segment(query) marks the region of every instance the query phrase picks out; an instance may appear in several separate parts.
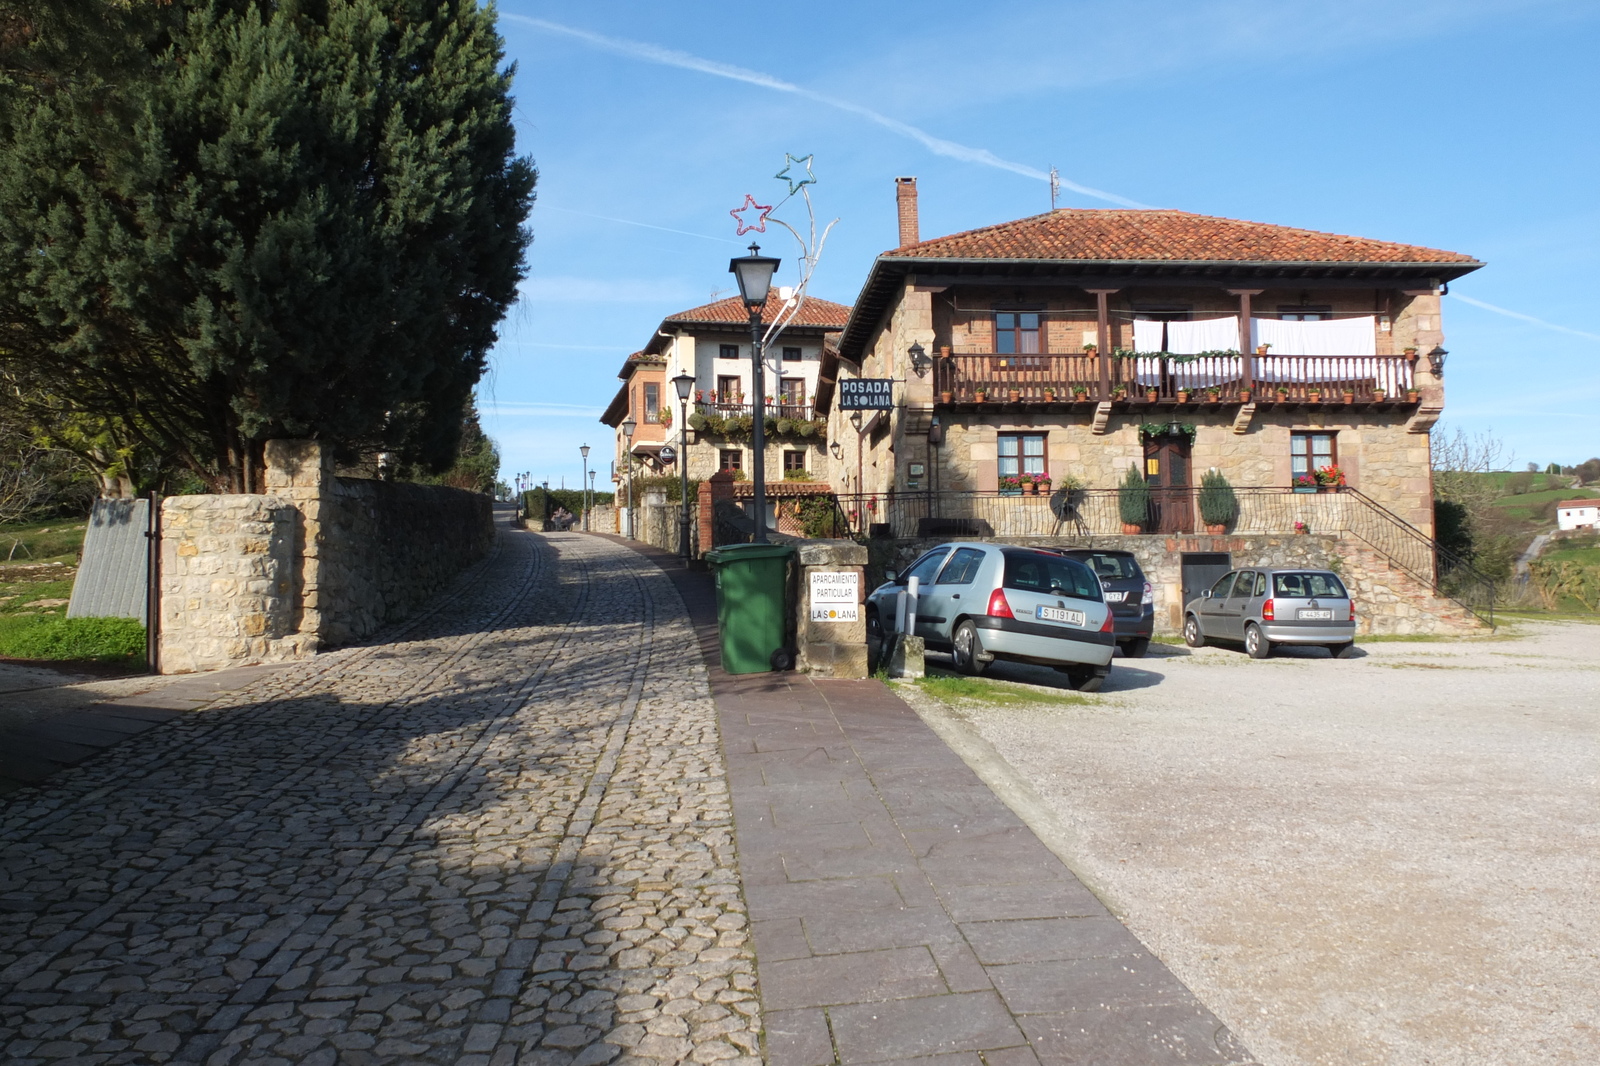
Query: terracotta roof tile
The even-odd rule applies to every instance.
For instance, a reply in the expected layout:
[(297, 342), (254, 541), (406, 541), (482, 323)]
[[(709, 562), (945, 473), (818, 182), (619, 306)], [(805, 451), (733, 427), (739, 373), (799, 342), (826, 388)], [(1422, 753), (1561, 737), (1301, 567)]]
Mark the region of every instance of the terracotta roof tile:
[[(667, 316), (663, 321), (663, 326), (673, 323), (708, 323), (745, 325), (748, 321), (748, 314), (743, 300), (738, 297), (732, 297)], [(795, 326), (842, 329), (848, 320), (850, 310), (848, 306), (814, 297), (808, 296), (791, 324)], [(769, 296), (763, 312), (763, 321), (771, 323), (782, 307), (774, 289)]]
[(1275, 225), (1200, 215), (1175, 210), (1059, 209), (1049, 213), (933, 239), (883, 253), (883, 258), (1206, 262), (1476, 263), (1472, 257), (1449, 251)]

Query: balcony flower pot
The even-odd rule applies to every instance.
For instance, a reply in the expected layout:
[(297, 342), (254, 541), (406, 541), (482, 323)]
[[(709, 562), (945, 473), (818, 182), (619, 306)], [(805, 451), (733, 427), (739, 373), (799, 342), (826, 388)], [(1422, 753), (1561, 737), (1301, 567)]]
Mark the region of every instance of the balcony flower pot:
[(1180, 389), (1177, 393), (1177, 402), (1181, 404), (1188, 402), (1189, 394), (1188, 390)]
[(1008, 399), (1010, 403), (1017, 403), (1020, 399), (1020, 391), (1015, 389), (1010, 389), (1008, 392)]
[(941, 391), (940, 396), (941, 404), (948, 405), (953, 402), (953, 393), (950, 391)]
[(1278, 402), (1283, 403), (1288, 401), (1290, 393), (1285, 389), (1279, 389), (1276, 394)]
[(1148, 402), (1153, 403), (1157, 402), (1158, 398), (1158, 390), (1154, 388), (1150, 388), (1146, 390), (1146, 397)]
[(1308, 390), (1308, 402), (1315, 404), (1321, 402), (1321, 392), (1318, 390)]
[(980, 388), (975, 391), (974, 396), (974, 402), (978, 403), (982, 403), (986, 402), (987, 391)]
[(1343, 402), (1346, 404), (1353, 404), (1355, 397), (1354, 391), (1350, 390), (1345, 390), (1343, 393)]
[(1143, 529), (1141, 525), (1133, 523), (1128, 523), (1124, 522), (1121, 526), (1121, 532), (1125, 535), (1134, 535), (1142, 533)]
[(1255, 348), (1257, 356), (1266, 356), (1270, 347), (1270, 344), (1260, 344)]
[(1243, 403), (1249, 403), (1251, 396), (1251, 390), (1247, 389), (1241, 389), (1239, 392), (1239, 401)]
[(1078, 388), (1073, 390), (1073, 399), (1079, 402), (1083, 402), (1088, 399), (1089, 393), (1086, 388)]
[(1031, 480), (1025, 480), (1022, 484), (1023, 491), (1025, 495), (1035, 496), (1038, 495), (1038, 484)]
[(1385, 400), (1386, 394), (1385, 390), (1381, 389), (1375, 389), (1373, 392), (1373, 397), (1375, 402), (1382, 402)]
[(1314, 494), (1320, 492), (1320, 486), (1314, 484), (1312, 485), (1297, 485), (1293, 486), (1293, 492), (1298, 493)]
[(1420, 391), (1412, 389), (1407, 391), (1407, 403), (1418, 403), (1420, 400)]
[(1043, 391), (1045, 402), (1055, 402), (1056, 398), (1055, 389), (1046, 387)]
[(1222, 524), (1208, 524), (1204, 527), (1206, 534), (1214, 536), (1224, 535), (1226, 532), (1226, 523)]

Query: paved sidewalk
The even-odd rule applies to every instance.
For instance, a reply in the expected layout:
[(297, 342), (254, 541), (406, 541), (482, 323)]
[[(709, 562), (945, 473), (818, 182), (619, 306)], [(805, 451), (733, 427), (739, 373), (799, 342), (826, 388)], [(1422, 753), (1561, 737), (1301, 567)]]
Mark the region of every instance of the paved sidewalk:
[(757, 1066), (761, 1023), (713, 702), (679, 598), (660, 570), (633, 553), (590, 536), (503, 533), (494, 552), (424, 614), (377, 642), (264, 673), (251, 683), (0, 801), (0, 1059), (17, 1066), (59, 1062), (303, 1066), (433, 1063), (443, 1066), (659, 1066), (688, 1062)]
[(713, 594), (708, 576), (681, 571), (664, 553), (643, 549), (672, 574), (706, 648), (732, 788), (741, 877), (754, 928), (769, 1066), (806, 1066), (921, 1060), (957, 1066), (1033, 1066), (1037, 1062), (1141, 1066), (1250, 1063), (1251, 1057), (1230, 1033), (1074, 876), (907, 705), (876, 681), (813, 681), (799, 674), (726, 675), (716, 663)]

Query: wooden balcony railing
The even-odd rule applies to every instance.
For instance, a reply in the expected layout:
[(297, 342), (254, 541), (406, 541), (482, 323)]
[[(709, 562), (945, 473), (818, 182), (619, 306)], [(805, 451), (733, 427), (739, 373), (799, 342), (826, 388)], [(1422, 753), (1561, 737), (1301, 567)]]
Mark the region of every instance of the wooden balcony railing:
[(1414, 402), (1415, 359), (1405, 356), (1314, 356), (1234, 355), (1195, 357), (1058, 354), (1009, 355), (989, 354), (959, 354), (939, 357), (935, 367), (935, 388), (942, 403), (1060, 403), (1113, 401), (1167, 403), (1183, 402), (1398, 403)]
[[(814, 408), (810, 402), (790, 402), (781, 398), (763, 404), (764, 412), (768, 418), (782, 418), (798, 420), (811, 420), (814, 416)], [(709, 401), (695, 403), (694, 408), (696, 412), (726, 418), (742, 416), (753, 416), (754, 405), (747, 403), (725, 403)]]

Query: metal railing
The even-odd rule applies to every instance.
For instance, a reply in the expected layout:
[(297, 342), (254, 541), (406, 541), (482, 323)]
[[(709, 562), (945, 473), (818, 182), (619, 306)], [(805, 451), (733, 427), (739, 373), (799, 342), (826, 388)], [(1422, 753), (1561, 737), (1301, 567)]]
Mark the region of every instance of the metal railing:
[[(955, 538), (1100, 537), (1130, 532), (1178, 535), (1206, 532), (1199, 488), (1152, 489), (1143, 522), (1124, 524), (1120, 489), (1059, 489), (1049, 494), (1029, 495), (1013, 491), (837, 495), (838, 524), (854, 536), (875, 535), (902, 538)], [(1437, 594), (1447, 597), (1493, 626), (1496, 584), (1411, 524), (1356, 489), (1308, 492), (1285, 488), (1234, 488), (1227, 520), (1212, 528), (1229, 535), (1274, 535), (1316, 533), (1350, 537), (1372, 549), (1392, 565)]]
[(1138, 402), (1261, 402), (1322, 403), (1406, 401), (1416, 388), (1414, 358), (1403, 356), (1352, 355), (1322, 356), (1227, 355), (1186, 357), (1039, 353), (1018, 355), (962, 354), (939, 357), (935, 367), (935, 389), (944, 403), (1055, 403), (1117, 401)]
[[(810, 402), (801, 400), (790, 401), (781, 397), (763, 405), (765, 417), (771, 419), (811, 420), (814, 416), (814, 407)], [(694, 412), (706, 415), (713, 415), (723, 419), (748, 416), (753, 417), (754, 404), (726, 402), (697, 402), (694, 406)]]

